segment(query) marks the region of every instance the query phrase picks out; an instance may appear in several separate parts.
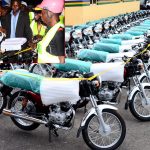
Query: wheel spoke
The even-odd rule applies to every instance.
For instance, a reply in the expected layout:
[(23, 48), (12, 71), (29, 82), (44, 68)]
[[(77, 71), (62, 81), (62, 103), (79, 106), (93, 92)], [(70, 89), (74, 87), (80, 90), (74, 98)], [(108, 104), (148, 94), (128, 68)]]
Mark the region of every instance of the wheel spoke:
[(121, 125), (119, 120), (118, 119), (117, 117), (112, 114), (107, 112), (103, 112), (102, 116), (103, 116), (104, 121), (111, 129), (110, 131), (105, 133), (101, 128), (100, 126), (99, 128), (99, 124), (96, 118), (98, 117), (94, 116), (90, 121), (88, 127), (88, 135), (91, 142), (95, 145), (102, 148), (108, 147), (115, 144), (117, 142), (121, 135), (122, 131)]
[(0, 93), (0, 109), (2, 107), (3, 103), (3, 97)]
[[(12, 104), (12, 108), (11, 108), (17, 115), (17, 113), (22, 114), (20, 113), (25, 114), (24, 110), (23, 112), (22, 109), (22, 101), (20, 101), (21, 97), (20, 99), (19, 96), (15, 98)], [(18, 123), (23, 125), (24, 126), (30, 126), (33, 122), (22, 119), (16, 118), (15, 119)]]
[[(134, 108), (137, 114), (143, 117), (150, 117), (150, 111), (146, 108), (144, 107), (142, 103), (142, 99), (140, 97), (140, 92), (138, 92), (135, 96), (134, 101), (134, 105), (133, 103), (134, 107)], [(149, 92), (150, 94), (150, 89), (143, 89), (145, 90), (145, 94), (147, 99), (150, 99), (150, 95)]]

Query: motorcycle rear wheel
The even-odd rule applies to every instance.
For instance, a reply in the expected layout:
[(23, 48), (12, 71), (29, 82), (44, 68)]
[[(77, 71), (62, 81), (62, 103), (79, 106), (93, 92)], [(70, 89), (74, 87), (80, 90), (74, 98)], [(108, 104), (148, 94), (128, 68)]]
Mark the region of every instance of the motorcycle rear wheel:
[(5, 96), (4, 97), (0, 91), (0, 115), (5, 107), (6, 109), (7, 103), (7, 98)]
[[(11, 117), (11, 119), (16, 126), (23, 130), (30, 131), (35, 129), (39, 127), (40, 124), (28, 121), (25, 121), (25, 120), (13, 117)], [(9, 102), (8, 107), (10, 109), (16, 110), (15, 111), (16, 114), (18, 110), (18, 114), (19, 113), (23, 110), (20, 109), (22, 109), (22, 105), (19, 104), (22, 103), (19, 98), (19, 96), (24, 97), (30, 101), (26, 96), (26, 95), (22, 93), (22, 94), (19, 95), (19, 92), (17, 92), (13, 94)]]

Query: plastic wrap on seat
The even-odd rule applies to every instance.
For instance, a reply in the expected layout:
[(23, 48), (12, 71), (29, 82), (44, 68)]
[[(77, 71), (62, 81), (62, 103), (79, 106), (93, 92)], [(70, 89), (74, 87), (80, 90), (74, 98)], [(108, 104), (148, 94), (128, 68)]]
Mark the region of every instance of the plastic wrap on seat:
[(113, 39), (109, 38), (111, 39), (104, 38), (100, 40), (102, 41), (100, 42), (104, 43), (117, 44), (121, 45), (122, 44), (122, 40), (120, 39)]
[(150, 24), (149, 26), (144, 24), (139, 25), (141, 26), (136, 26), (136, 28), (141, 28), (139, 29), (143, 28), (149, 30), (150, 28)]
[(41, 81), (43, 78), (42, 76), (35, 74), (20, 70), (12, 70), (14, 71), (9, 71), (4, 74), (1, 78), (0, 80), (6, 85), (14, 88), (18, 88), (26, 90), (32, 91), (36, 93), (40, 93), (40, 85)]
[(141, 23), (140, 26), (149, 27), (150, 27), (150, 24), (146, 23)]
[(93, 72), (95, 74), (99, 74), (99, 75), (101, 79), (101, 81), (110, 81), (123, 82), (124, 80), (124, 64), (121, 62), (117, 62), (113, 63), (97, 63), (92, 65), (91, 68), (91, 72)]
[(142, 23), (149, 24), (150, 24), (150, 20), (146, 20)]
[(115, 39), (129, 40), (130, 40), (134, 37), (132, 35), (128, 34), (113, 34), (115, 35), (111, 35), (110, 38)]
[(62, 78), (52, 79), (53, 80), (45, 78), (44, 78), (41, 83), (40, 89), (40, 93), (42, 101), (42, 102), (44, 105), (48, 105), (57, 103), (67, 101), (71, 102), (72, 104), (76, 104), (76, 102), (80, 99), (79, 92), (79, 81), (77, 80), (63, 80)]
[(150, 23), (149, 25), (144, 23), (142, 23), (137, 26), (136, 27), (138, 28), (143, 27), (144, 28), (148, 28), (149, 30), (150, 26)]
[(100, 43), (96, 43), (95, 45), (94, 43), (93, 50), (108, 52), (111, 53), (118, 53), (120, 49), (119, 50), (119, 45), (117, 44), (112, 44)]
[(105, 62), (106, 62), (107, 57), (108, 53), (108, 52), (99, 51), (86, 49), (83, 49), (82, 51), (81, 49), (77, 56), (77, 58), (82, 60), (89, 61)]
[(129, 30), (124, 33), (130, 34), (134, 36), (139, 36), (144, 34), (144, 32), (136, 31)]
[(148, 31), (148, 29), (144, 28), (141, 27), (141, 28), (134, 27), (130, 29), (130, 31), (134, 31), (143, 32), (144, 33)]
[(112, 60), (118, 61), (116, 60), (120, 61), (124, 61), (122, 59), (122, 57), (126, 56), (129, 57), (133, 57), (135, 55), (135, 51), (130, 51), (130, 52), (116, 53), (109, 53), (107, 56), (106, 62), (110, 62)]
[(55, 67), (59, 70), (65, 71), (78, 70), (81, 72), (90, 72), (90, 68), (92, 64), (91, 62), (87, 62), (79, 60), (74, 59), (70, 59), (68, 58), (66, 59), (65, 60), (65, 64), (54, 64)]

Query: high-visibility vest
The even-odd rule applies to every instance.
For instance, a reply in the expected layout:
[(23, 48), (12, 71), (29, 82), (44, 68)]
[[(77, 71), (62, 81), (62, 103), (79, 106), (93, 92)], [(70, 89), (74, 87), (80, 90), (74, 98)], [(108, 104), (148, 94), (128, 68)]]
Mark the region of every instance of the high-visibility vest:
[(30, 25), (33, 35), (33, 36), (38, 35), (44, 36), (45, 34), (46, 28), (43, 24), (41, 27), (40, 31), (38, 31), (38, 25), (36, 21), (34, 20), (33, 20)]
[(62, 15), (59, 16), (60, 22), (64, 24), (64, 16)]
[(34, 17), (34, 12), (29, 12), (29, 17), (30, 23), (33, 21)]
[(42, 41), (41, 41), (37, 44), (38, 58), (38, 63), (60, 63), (58, 56), (53, 55), (47, 52), (46, 51), (47, 46), (48, 46), (53, 38), (60, 27), (63, 27), (64, 29), (64, 23), (63, 25), (61, 21), (59, 22), (52, 27), (45, 36), (46, 37), (43, 37)]

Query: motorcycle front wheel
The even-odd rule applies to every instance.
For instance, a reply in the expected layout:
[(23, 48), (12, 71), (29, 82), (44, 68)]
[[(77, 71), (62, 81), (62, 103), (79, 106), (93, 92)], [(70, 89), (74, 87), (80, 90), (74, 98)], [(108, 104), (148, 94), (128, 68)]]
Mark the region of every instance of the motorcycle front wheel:
[(31, 65), (31, 67), (29, 68), (29, 72), (37, 74), (43, 76), (48, 77), (52, 77), (53, 75), (53, 73), (52, 66), (51, 66), (48, 64), (35, 64)]
[(96, 115), (91, 115), (86, 122), (85, 125), (84, 129), (82, 131), (83, 138), (85, 142), (91, 149), (96, 150), (113, 150), (117, 148), (121, 145), (124, 140), (126, 133), (126, 127), (125, 123), (123, 119), (118, 113), (117, 111), (110, 109), (105, 109), (104, 111), (103, 109), (102, 115), (105, 123), (110, 127), (110, 131), (106, 133), (101, 129), (101, 125), (99, 123)]
[[(144, 101), (144, 100), (141, 99), (140, 91), (136, 91), (133, 96), (129, 104), (130, 111), (135, 118), (141, 121), (150, 121), (150, 104), (147, 105), (147, 107)], [(146, 97), (147, 98), (150, 100), (150, 86), (145, 86), (144, 89)]]
[[(23, 109), (24, 109), (22, 105), (22, 99), (28, 99), (29, 103), (30, 101), (26, 96), (26, 95), (22, 93), (23, 94), (19, 94), (19, 92), (17, 92), (13, 94), (9, 102), (8, 108), (12, 110), (13, 110), (13, 113), (14, 111), (16, 115), (17, 113), (20, 114), (24, 115), (24, 113)], [(11, 119), (17, 127), (21, 128), (20, 129), (28, 131), (36, 129), (38, 127), (39, 127), (40, 124), (24, 120), (19, 118), (13, 117), (11, 117)]]

